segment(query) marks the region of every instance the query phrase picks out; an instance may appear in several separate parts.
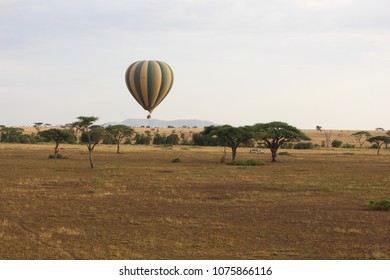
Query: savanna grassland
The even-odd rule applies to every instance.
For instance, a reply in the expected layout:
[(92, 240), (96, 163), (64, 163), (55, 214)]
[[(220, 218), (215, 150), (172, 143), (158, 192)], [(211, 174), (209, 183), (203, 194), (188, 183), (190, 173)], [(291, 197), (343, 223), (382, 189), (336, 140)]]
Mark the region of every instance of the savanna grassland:
[[(81, 145), (62, 145), (61, 154), (68, 158), (59, 160), (47, 159), (53, 148), (53, 144), (0, 144), (0, 259), (390, 259), (390, 212), (368, 210), (368, 201), (390, 197), (390, 150), (382, 150), (378, 157), (373, 149), (346, 149), (288, 150), (288, 155), (279, 155), (276, 163), (271, 163), (269, 150), (262, 154), (250, 154), (248, 148), (239, 148), (237, 159), (262, 159), (265, 166), (230, 166), (218, 163), (224, 148), (179, 146), (168, 147), (124, 145), (121, 154), (116, 154), (116, 146), (98, 145), (94, 151), (95, 169), (89, 168), (86, 147)], [(178, 157), (180, 162), (172, 163)]]

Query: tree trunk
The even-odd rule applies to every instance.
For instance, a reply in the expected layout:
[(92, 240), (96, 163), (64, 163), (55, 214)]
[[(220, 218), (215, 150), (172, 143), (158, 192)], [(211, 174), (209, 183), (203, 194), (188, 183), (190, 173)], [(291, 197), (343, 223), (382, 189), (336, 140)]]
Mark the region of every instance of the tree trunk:
[(272, 162), (276, 162), (277, 153), (277, 149), (271, 148), (270, 151), (271, 149), (272, 158)]
[(89, 147), (88, 148), (89, 155), (90, 167), (93, 168), (95, 167), (92, 156), (93, 149)]
[(237, 147), (231, 147), (232, 151), (232, 161), (235, 161), (237, 149)]
[(59, 151), (59, 143), (56, 142), (56, 144), (54, 150), (54, 159), (57, 159)]
[(118, 141), (117, 148), (117, 154), (121, 153), (120, 152), (120, 144)]

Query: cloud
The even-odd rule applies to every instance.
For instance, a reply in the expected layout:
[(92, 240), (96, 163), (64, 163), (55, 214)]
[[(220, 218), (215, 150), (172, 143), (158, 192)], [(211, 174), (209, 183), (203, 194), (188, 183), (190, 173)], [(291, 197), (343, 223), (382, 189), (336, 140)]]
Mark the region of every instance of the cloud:
[(327, 10), (331, 9), (344, 8), (352, 5), (354, 0), (301, 0), (297, 3), (301, 2), (299, 3), (302, 5), (306, 8), (316, 10)]
[[(106, 0), (9, 0), (0, 2), (0, 93), (10, 92), (7, 107), (12, 109), (12, 104), (19, 104), (17, 99), (26, 94), (33, 103), (34, 97), (45, 98), (46, 105), (55, 108), (57, 96), (66, 96), (77, 100), (81, 111), (73, 112), (75, 105), (66, 100), (62, 106), (69, 109), (73, 118), (82, 113), (83, 105), (94, 101), (93, 107), (103, 119), (105, 114), (107, 121), (124, 119), (129, 114), (144, 113), (130, 100), (123, 78), (125, 69), (133, 61), (143, 59), (163, 59), (173, 67), (176, 79), (171, 94), (157, 112), (164, 112), (173, 118), (180, 110), (171, 110), (193, 97), (197, 97), (189, 110), (182, 110), (183, 117), (191, 111), (191, 117), (210, 118), (217, 117), (226, 122), (233, 120), (241, 123), (257, 114), (257, 104), (269, 103), (272, 96), (278, 95), (289, 104), (279, 104), (286, 112), (293, 102), (298, 110), (306, 105), (293, 100), (304, 100), (307, 94), (313, 95), (313, 99), (319, 100), (325, 96), (330, 100), (337, 100), (341, 87), (345, 93), (352, 89), (358, 96), (364, 96), (363, 89), (369, 88), (371, 83), (382, 86), (381, 94), (389, 88), (384, 74), (389, 67), (390, 19), (387, 14), (390, 9), (390, 2), (385, 0), (326, 0), (322, 1), (296, 0), (123, 0), (110, 1)], [(222, 111), (234, 112), (237, 95), (251, 101), (253, 113), (247, 113), (248, 104), (241, 106), (234, 118)], [(266, 106), (261, 108), (263, 115), (273, 119), (274, 113)], [(210, 112), (203, 111), (202, 102), (209, 99)], [(42, 105), (38, 102), (34, 105), (35, 111), (43, 111)], [(219, 108), (222, 100), (224, 109)], [(107, 108), (109, 98), (111, 107)]]

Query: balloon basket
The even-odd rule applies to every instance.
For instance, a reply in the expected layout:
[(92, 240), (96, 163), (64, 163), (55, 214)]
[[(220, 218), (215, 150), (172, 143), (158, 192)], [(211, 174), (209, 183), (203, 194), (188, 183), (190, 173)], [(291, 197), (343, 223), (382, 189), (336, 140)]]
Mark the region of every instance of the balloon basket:
[(147, 115), (147, 119), (151, 119), (151, 115), (149, 115), (151, 114)]

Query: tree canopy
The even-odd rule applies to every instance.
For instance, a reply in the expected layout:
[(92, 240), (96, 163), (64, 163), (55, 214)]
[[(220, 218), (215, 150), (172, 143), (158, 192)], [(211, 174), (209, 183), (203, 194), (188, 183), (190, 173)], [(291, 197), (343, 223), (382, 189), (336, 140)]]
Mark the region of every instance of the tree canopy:
[(92, 156), (93, 151), (96, 145), (103, 140), (103, 139), (107, 134), (106, 130), (102, 127), (94, 124), (99, 118), (92, 116), (88, 117), (84, 116), (79, 116), (77, 121), (72, 123), (71, 126), (82, 133), (81, 136), (81, 142), (85, 143), (88, 149), (89, 155), (89, 159), (91, 168), (95, 168), (94, 162)]
[(217, 137), (219, 144), (226, 146), (231, 148), (232, 152), (232, 160), (234, 161), (236, 157), (237, 148), (242, 144), (246, 144), (248, 142), (253, 139), (253, 135), (252, 130), (248, 127), (235, 127), (228, 125), (221, 126), (209, 126), (205, 128), (202, 134), (206, 136), (213, 136)]
[(252, 126), (256, 139), (261, 141), (266, 147), (270, 149), (272, 156), (272, 162), (276, 162), (277, 153), (278, 149), (285, 143), (290, 142), (298, 142), (302, 140), (310, 140), (310, 138), (304, 134), (301, 130), (288, 124), (283, 122), (275, 121), (276, 122), (264, 123), (259, 123)]
[(131, 137), (135, 130), (130, 127), (125, 125), (111, 125), (107, 127), (106, 128), (106, 129), (115, 140), (115, 141), (117, 144), (117, 153), (120, 153), (120, 144), (125, 137)]
[(50, 129), (48, 130), (41, 131), (40, 130), (39, 135), (50, 141), (54, 141), (56, 144), (54, 150), (54, 159), (57, 159), (59, 150), (59, 147), (60, 143), (67, 142), (74, 142), (75, 138), (75, 137), (72, 132), (72, 131), (65, 129)]
[(365, 131), (359, 131), (352, 134), (353, 137), (354, 135), (355, 140), (359, 145), (361, 148), (365, 142), (366, 142), (371, 135), (369, 132)]
[(388, 144), (390, 143), (390, 137), (388, 136), (374, 136), (367, 139), (367, 141), (371, 143), (375, 143), (377, 147), (377, 155), (379, 155), (380, 149), (383, 144), (387, 145)]

